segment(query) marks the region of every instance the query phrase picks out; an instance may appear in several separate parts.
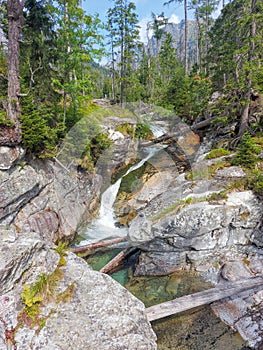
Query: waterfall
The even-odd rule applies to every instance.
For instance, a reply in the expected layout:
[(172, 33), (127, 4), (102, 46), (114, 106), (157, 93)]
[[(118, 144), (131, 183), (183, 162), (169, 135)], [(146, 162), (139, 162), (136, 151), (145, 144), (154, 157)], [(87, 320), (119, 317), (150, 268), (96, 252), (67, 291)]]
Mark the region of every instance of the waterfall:
[(127, 227), (118, 227), (115, 225), (116, 221), (113, 205), (115, 201), (121, 184), (122, 178), (126, 176), (133, 171), (139, 168), (161, 149), (160, 147), (150, 147), (146, 149), (147, 155), (141, 161), (130, 167), (126, 173), (112, 185), (102, 194), (99, 215), (91, 224), (82, 235), (84, 239), (80, 244), (83, 245), (96, 242), (104, 239), (108, 239), (114, 237), (123, 237), (127, 235)]
[(150, 128), (155, 138), (156, 138), (160, 137), (166, 133), (165, 129), (162, 128), (162, 127), (155, 125), (150, 125)]

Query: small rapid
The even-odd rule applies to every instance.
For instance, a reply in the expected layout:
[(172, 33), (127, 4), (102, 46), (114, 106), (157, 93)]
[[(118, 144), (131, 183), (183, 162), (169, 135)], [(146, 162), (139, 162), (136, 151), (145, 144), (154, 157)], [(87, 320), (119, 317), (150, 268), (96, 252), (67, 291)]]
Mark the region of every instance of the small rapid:
[(161, 147), (155, 146), (153, 147), (149, 147), (143, 150), (147, 153), (145, 157), (137, 163), (129, 168), (127, 172), (113, 184), (107, 188), (101, 197), (101, 203), (99, 212), (99, 216), (92, 221), (92, 222), (87, 228), (81, 235), (83, 239), (82, 240), (79, 245), (84, 245), (97, 242), (105, 239), (109, 239), (115, 237), (125, 237), (127, 234), (127, 227), (117, 225), (113, 206), (117, 196), (121, 183), (122, 179), (133, 171), (141, 167), (151, 158), (163, 148)]
[(158, 138), (165, 134), (167, 132), (160, 126), (154, 125), (150, 125), (150, 128), (152, 132), (153, 133), (155, 138)]

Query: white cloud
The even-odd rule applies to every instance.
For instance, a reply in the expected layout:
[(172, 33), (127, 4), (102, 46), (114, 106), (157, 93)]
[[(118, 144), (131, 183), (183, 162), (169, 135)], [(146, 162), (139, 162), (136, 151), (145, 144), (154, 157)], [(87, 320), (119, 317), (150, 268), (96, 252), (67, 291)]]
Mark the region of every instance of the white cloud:
[[(150, 21), (151, 23), (151, 19), (150, 17), (146, 17), (141, 20), (140, 20), (138, 24), (139, 24), (140, 28), (140, 39), (143, 43), (147, 43), (147, 26), (148, 28)], [(149, 31), (149, 37), (150, 39), (153, 33), (152, 29), (151, 28)]]
[(176, 14), (172, 14), (168, 21), (169, 23), (173, 23), (177, 24), (180, 23), (180, 19), (179, 18)]

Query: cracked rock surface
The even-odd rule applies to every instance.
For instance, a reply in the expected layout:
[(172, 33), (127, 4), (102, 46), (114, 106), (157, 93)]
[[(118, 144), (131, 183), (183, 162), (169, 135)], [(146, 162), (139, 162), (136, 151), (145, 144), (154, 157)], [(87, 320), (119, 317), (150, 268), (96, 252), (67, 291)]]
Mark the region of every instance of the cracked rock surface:
[[(144, 305), (124, 288), (108, 276), (94, 271), (90, 268), (84, 260), (69, 252), (67, 253), (65, 265), (60, 267), (61, 273), (58, 283), (54, 292), (54, 297), (45, 302), (40, 302), (40, 316), (44, 321), (41, 327), (37, 321), (33, 324), (22, 322), (20, 316), (25, 306), (22, 302), (21, 294), (25, 285), (29, 285), (38, 281), (41, 274), (50, 275), (57, 269), (60, 257), (50, 244), (43, 242), (37, 234), (31, 233), (26, 236), (2, 229), (0, 233), (0, 239), (4, 242), (1, 246), (0, 259), (0, 350), (6, 350), (7, 342), (5, 330), (9, 330), (14, 336), (13, 345), (16, 345), (17, 350), (57, 350), (61, 349), (66, 350), (98, 349), (105, 350), (132, 349), (136, 350), (140, 349), (151, 350), (157, 349), (154, 334), (144, 312)], [(66, 291), (70, 287), (71, 292), (67, 299), (60, 301), (55, 296)]]

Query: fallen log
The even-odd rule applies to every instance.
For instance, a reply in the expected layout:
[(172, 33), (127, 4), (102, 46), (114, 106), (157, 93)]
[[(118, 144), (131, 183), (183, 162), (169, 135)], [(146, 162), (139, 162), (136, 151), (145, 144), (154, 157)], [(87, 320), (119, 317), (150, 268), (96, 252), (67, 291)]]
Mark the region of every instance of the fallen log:
[(128, 257), (138, 251), (138, 248), (129, 246), (118, 254), (103, 267), (100, 271), (101, 273), (110, 274), (119, 270), (124, 267), (125, 261)]
[(147, 317), (149, 321), (153, 321), (158, 319), (176, 314), (181, 312), (189, 310), (193, 308), (212, 303), (212, 302), (232, 296), (242, 292), (252, 290), (259, 287), (263, 288), (263, 275), (254, 277), (248, 279), (231, 282), (221, 285), (215, 286), (217, 287), (211, 289), (177, 298), (170, 301), (165, 302), (146, 308)]
[(86, 245), (77, 247), (69, 248), (68, 250), (74, 253), (78, 253), (101, 248), (124, 242), (127, 242), (127, 238), (125, 237), (118, 237), (120, 238), (115, 238), (110, 240), (102, 241)]
[(191, 126), (191, 130), (197, 130), (210, 125), (211, 123), (217, 119), (217, 117), (213, 117), (208, 119), (207, 119), (198, 123), (194, 124)]

